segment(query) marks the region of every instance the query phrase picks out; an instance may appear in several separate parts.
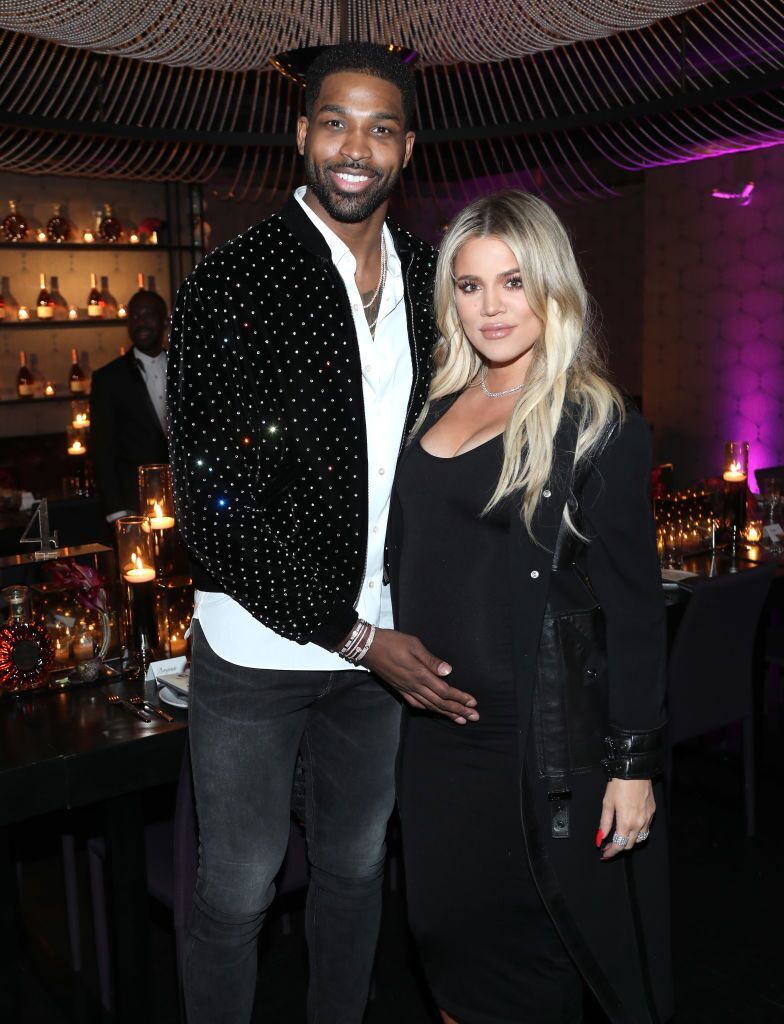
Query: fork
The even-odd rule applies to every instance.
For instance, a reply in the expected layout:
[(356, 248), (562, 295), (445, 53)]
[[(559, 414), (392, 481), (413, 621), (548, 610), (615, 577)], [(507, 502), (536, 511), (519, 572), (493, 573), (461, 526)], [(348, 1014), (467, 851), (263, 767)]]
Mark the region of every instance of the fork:
[(116, 695), (107, 695), (107, 700), (110, 704), (122, 706), (129, 711), (134, 714), (143, 721), (148, 723), (152, 721), (151, 717), (142, 709), (136, 706)]
[(174, 721), (174, 717), (161, 708), (139, 696), (133, 696), (129, 698), (130, 703), (138, 707), (142, 707), (147, 711), (154, 713), (164, 720), (170, 723)]

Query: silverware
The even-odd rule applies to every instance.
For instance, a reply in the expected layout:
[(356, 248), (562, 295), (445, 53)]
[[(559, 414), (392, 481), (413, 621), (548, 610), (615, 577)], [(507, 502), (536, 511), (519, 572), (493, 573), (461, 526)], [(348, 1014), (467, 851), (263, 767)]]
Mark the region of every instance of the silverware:
[(117, 695), (107, 695), (107, 700), (110, 704), (122, 706), (135, 715), (143, 721), (148, 723), (152, 721), (151, 717), (140, 708), (135, 706), (131, 703), (121, 698)]
[(161, 708), (151, 702), (144, 699), (138, 696), (134, 696), (129, 699), (131, 703), (138, 707), (142, 707), (146, 710), (154, 713), (167, 722), (174, 722), (174, 717)]

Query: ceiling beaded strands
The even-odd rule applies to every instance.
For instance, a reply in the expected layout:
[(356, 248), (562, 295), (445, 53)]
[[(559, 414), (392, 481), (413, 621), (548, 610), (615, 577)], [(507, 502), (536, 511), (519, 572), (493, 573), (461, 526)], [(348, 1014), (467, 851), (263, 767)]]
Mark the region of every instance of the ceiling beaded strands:
[(571, 0), (496, 0), (492, 18), (477, 18), (475, 0), (347, 0), (295, 6), (294, 0), (243, 0), (229, 7), (202, 0), (179, 0), (127, 0), (120, 10), (109, 0), (23, 0), (0, 8), (0, 170), (205, 182), (216, 176), (216, 195), (243, 200), (290, 188), (302, 175), (292, 139), (302, 100), (299, 87), (265, 64), (271, 54), (334, 42), (343, 37), (398, 44), (416, 51), (418, 153), (407, 173), (409, 196), (459, 203), (483, 185), (517, 184), (566, 200), (613, 193), (608, 163), (626, 172), (784, 142), (784, 107), (777, 92), (784, 67), (784, 8), (775, 0), (649, 0)]

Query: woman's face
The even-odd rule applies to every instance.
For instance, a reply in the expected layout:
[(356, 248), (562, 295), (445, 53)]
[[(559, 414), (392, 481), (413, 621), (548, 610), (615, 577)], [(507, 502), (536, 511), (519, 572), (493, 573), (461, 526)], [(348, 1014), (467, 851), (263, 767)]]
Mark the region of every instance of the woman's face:
[(543, 324), (531, 309), (526, 298), (516, 258), (505, 242), (493, 236), (469, 239), (459, 250), (454, 261), (455, 295), (457, 311), (467, 338), (490, 367), (514, 367), (526, 371), (531, 360), (534, 345), (542, 334)]

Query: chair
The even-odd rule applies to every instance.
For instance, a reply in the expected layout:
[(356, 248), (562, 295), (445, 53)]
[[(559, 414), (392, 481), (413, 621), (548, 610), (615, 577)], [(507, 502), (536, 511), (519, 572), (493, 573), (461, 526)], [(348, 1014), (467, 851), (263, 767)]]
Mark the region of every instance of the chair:
[(699, 582), (695, 587), (674, 639), (669, 659), (668, 686), (669, 739), (671, 745), (711, 732), (738, 721), (742, 722), (746, 833), (753, 837), (755, 828), (754, 783), (754, 758), (752, 666), (757, 627), (775, 571), (775, 566), (767, 565)]
[[(186, 745), (177, 788), (174, 817), (145, 827), (146, 866), (149, 892), (158, 901), (173, 911), (178, 979), (181, 994), (184, 940), (196, 885), (198, 857), (198, 839), (189, 747)], [(111, 962), (107, 905), (104, 881), (105, 843), (101, 837), (88, 840), (88, 853), (101, 1004), (110, 1013), (113, 1007)], [(307, 887), (309, 872), (304, 831), (292, 821), (286, 858), (276, 881), (276, 893), (279, 898)], [(283, 932), (289, 933), (288, 918), (283, 914)]]

